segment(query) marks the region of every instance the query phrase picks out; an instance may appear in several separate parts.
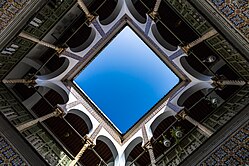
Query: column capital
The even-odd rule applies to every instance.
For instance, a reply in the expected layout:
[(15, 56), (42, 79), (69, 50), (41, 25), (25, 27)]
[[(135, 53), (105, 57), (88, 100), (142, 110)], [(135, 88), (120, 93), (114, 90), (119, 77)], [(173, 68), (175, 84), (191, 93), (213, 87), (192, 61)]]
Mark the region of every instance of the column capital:
[(77, 0), (77, 2), (78, 4), (85, 14), (87, 18), (88, 22), (89, 25), (96, 17), (92, 14), (90, 13), (86, 5), (83, 1), (84, 0)]
[(92, 148), (96, 145), (93, 143), (93, 140), (87, 136), (84, 136), (83, 141), (82, 139), (83, 145), (84, 143), (87, 147), (88, 148)]
[(62, 118), (65, 114), (65, 113), (60, 107), (56, 107), (55, 110), (56, 117), (61, 117)]
[(151, 163), (152, 166), (156, 166), (156, 161), (155, 156), (153, 151), (153, 147), (151, 141), (148, 141), (148, 143), (147, 141), (143, 147), (144, 149), (148, 151), (150, 157)]
[(226, 80), (226, 77), (222, 75), (217, 75), (219, 76), (215, 76), (211, 78), (212, 80), (212, 86), (218, 88), (218, 90), (222, 90), (225, 86), (222, 84), (220, 84), (219, 80)]
[(66, 49), (67, 48), (60, 47), (56, 47), (55, 49), (59, 55), (60, 54), (63, 53)]
[(154, 22), (156, 22), (160, 19), (159, 14), (157, 11), (152, 11), (148, 13), (148, 14)]
[(151, 141), (147, 141), (149, 142), (146, 142), (144, 146), (142, 147), (147, 150), (152, 149), (153, 149), (153, 147)]
[(186, 46), (182, 46), (181, 48), (184, 52), (186, 55), (189, 51), (190, 47), (189, 45), (184, 45)]
[(187, 115), (186, 110), (184, 109), (177, 114), (176, 115), (175, 117), (179, 120), (183, 119), (184, 120)]
[(224, 89), (225, 86), (221, 84), (219, 84), (217, 79), (213, 78), (215, 79), (212, 79), (213, 83), (212, 81), (212, 86), (218, 88), (216, 89), (220, 90)]
[(91, 14), (87, 14), (89, 15), (86, 15), (88, 22), (88, 24), (91, 24), (96, 18), (97, 17)]

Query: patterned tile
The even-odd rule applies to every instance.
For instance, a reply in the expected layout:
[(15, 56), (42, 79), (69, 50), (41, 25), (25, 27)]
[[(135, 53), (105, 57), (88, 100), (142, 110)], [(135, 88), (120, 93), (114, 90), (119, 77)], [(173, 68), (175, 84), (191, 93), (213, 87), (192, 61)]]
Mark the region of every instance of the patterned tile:
[(6, 27), (10, 24), (10, 23), (22, 10), (30, 1), (31, 0), (1, 0), (0, 3), (0, 33)]
[(237, 151), (236, 154), (238, 157), (244, 159), (244, 160), (249, 158), (249, 150), (247, 149), (242, 147), (242, 148)]
[(206, 164), (207, 165), (212, 166), (217, 164), (217, 161), (212, 157), (211, 157), (207, 159)]
[(234, 149), (237, 145), (233, 140), (230, 140), (224, 145), (230, 150)]
[(213, 152), (202, 161), (200, 165), (204, 166), (217, 165), (232, 165), (236, 166), (243, 165), (249, 165), (249, 123), (247, 123), (241, 128), (227, 139), (227, 141), (217, 147), (216, 148)]
[(7, 146), (9, 146), (6, 141), (2, 138), (0, 138), (0, 150), (1, 150)]
[[(17, 153), (17, 151), (7, 140), (7, 139), (0, 134), (0, 164), (1, 166), (3, 165), (22, 166), (27, 166), (28, 164), (21, 155)], [(1, 2), (0, 4), (1, 6)]]
[(239, 140), (241, 142), (245, 140), (247, 137), (248, 139), (248, 134), (242, 131), (240, 131), (233, 137)]
[(14, 150), (10, 148), (5, 151), (3, 151), (4, 156), (8, 159), (9, 159), (15, 155), (17, 154), (13, 151)]
[(223, 163), (227, 164), (225, 165), (231, 165), (236, 166), (240, 165), (240, 162), (233, 157), (231, 157)]
[(23, 160), (19, 157), (17, 157), (11, 161), (11, 164), (14, 166), (20, 166), (21, 164), (22, 162), (23, 164)]
[(231, 18), (231, 21), (237, 26), (242, 23), (243, 23), (244, 20), (238, 15), (234, 16), (236, 17)]
[(218, 158), (222, 159), (226, 156), (229, 155), (221, 148), (219, 149), (215, 152), (215, 154)]
[(245, 36), (245, 37), (249, 38), (249, 0), (209, 0), (218, 11), (228, 19), (231, 23), (231, 24), (235, 26), (235, 28), (242, 32)]
[(221, 10), (227, 17), (233, 13), (235, 11), (233, 10), (228, 6), (227, 6)]

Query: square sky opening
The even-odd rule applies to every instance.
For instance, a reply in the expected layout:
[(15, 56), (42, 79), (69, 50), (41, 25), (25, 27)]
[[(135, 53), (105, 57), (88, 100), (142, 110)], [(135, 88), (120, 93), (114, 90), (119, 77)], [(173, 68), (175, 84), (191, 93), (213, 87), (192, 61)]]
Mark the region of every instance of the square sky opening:
[(78, 74), (74, 81), (120, 131), (121, 133), (125, 133), (129, 129), (178, 83), (179, 79), (161, 60), (137, 35), (133, 30), (126, 26), (98, 55), (93, 61), (88, 64), (88, 66)]

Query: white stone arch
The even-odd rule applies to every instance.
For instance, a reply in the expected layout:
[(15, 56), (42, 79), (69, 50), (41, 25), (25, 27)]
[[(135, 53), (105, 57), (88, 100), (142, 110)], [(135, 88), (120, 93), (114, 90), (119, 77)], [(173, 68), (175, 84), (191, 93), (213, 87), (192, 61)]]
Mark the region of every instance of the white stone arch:
[(146, 22), (146, 16), (144, 17), (138, 12), (133, 4), (133, 1), (137, 1), (135, 0), (125, 0), (127, 7), (133, 17), (139, 22), (143, 24)]
[[(72, 51), (71, 48), (67, 48), (66, 52), (67, 51), (76, 55), (80, 57), (84, 57), (91, 49), (93, 47), (97, 44), (100, 39), (102, 39), (102, 38), (101, 34), (97, 31), (96, 27), (92, 24), (90, 24), (89, 27), (94, 30), (95, 34), (95, 35), (92, 39), (94, 40), (84, 49), (79, 51), (79, 50), (76, 52)], [(98, 20), (98, 16), (97, 18), (96, 16), (95, 21), (99, 22)], [(67, 54), (63, 55), (63, 52), (61, 56), (63, 56), (67, 57), (67, 55), (65, 55)], [(85, 42), (84, 40), (83, 44)], [(71, 64), (74, 65), (76, 64)], [(77, 61), (78, 63), (78, 60)]]
[(123, 0), (113, 0), (118, 2), (117, 3), (114, 9), (110, 15), (106, 18), (102, 20), (99, 18), (99, 22), (103, 25), (107, 25), (111, 23), (116, 19), (120, 12), (123, 5)]
[(182, 56), (180, 59), (180, 63), (186, 72), (187, 72), (192, 76), (196, 78), (201, 80), (206, 81), (210, 80), (210, 76), (205, 75), (197, 71), (191, 66), (189, 65), (186, 59), (186, 56)]
[(222, 59), (221, 59), (216, 62), (214, 62), (214, 65), (209, 69), (215, 73), (219, 70), (225, 65), (226, 65), (226, 62)]
[(140, 143), (143, 143), (143, 138), (141, 136), (137, 136), (139, 137), (134, 138), (128, 145), (125, 149), (125, 150), (123, 154), (125, 158), (126, 164), (124, 165), (128, 165), (127, 159), (128, 161), (128, 156), (129, 156), (131, 152), (135, 147), (136, 146)]
[[(152, 30), (152, 26), (153, 28), (155, 24), (156, 27), (156, 24), (153, 20), (151, 24), (148, 28), (147, 26), (148, 30), (148, 34), (147, 37), (151, 39), (149, 40), (152, 40), (154, 44), (153, 43), (151, 47), (153, 48), (154, 46), (156, 50), (157, 49), (159, 48), (162, 51), (165, 56), (169, 56), (175, 53), (176, 51), (177, 53), (178, 48), (179, 50), (180, 48), (178, 45), (175, 51), (173, 51), (170, 50), (164, 47), (158, 40), (155, 35), (156, 34), (153, 34)], [(149, 20), (151, 19), (149, 15), (147, 14), (146, 13), (147, 19), (147, 21), (145, 25), (144, 26), (145, 28), (144, 29), (145, 32), (146, 26), (146, 24), (149, 24)], [(140, 27), (143, 27), (143, 26), (142, 24)], [(162, 38), (160, 35), (159, 36)]]
[[(193, 77), (194, 79), (185, 86), (176, 94), (171, 98), (170, 99), (167, 105), (169, 108), (176, 112), (182, 111), (181, 110), (185, 107), (182, 107), (179, 103), (181, 104), (185, 102), (186, 99), (194, 93), (198, 91), (198, 90), (214, 88), (212, 84), (212, 81), (204, 81), (198, 80)], [(178, 102), (179, 100), (180, 98), (180, 102)]]
[(223, 100), (222, 96), (219, 95), (215, 89), (210, 89), (206, 88), (208, 89), (202, 89), (201, 92), (208, 98), (216, 98), (218, 101), (218, 106), (224, 102), (224, 98)]
[(192, 95), (196, 92), (200, 90), (205, 89), (213, 88), (211, 84), (207, 82), (208, 83), (204, 82), (200, 82), (190, 87), (183, 92), (179, 97), (177, 101), (177, 105), (182, 106), (183, 106), (183, 103)]
[[(165, 111), (169, 110), (166, 104), (164, 107), (160, 109), (161, 110), (157, 112), (145, 125), (145, 129), (147, 134), (148, 140), (151, 140), (152, 136), (153, 138), (153, 133), (151, 128), (151, 124), (155, 121), (155, 119), (165, 112)], [(167, 100), (167, 104), (168, 102), (170, 100)]]
[(89, 46), (91, 45), (94, 40), (96, 36), (96, 30), (94, 28), (90, 27), (91, 29), (91, 31), (89, 37), (83, 42), (82, 43), (82, 44), (77, 47), (70, 47), (70, 50), (73, 52), (80, 52), (84, 50)]
[[(70, 108), (66, 108), (68, 107), (65, 105), (60, 105), (61, 108), (65, 110), (64, 111), (67, 113), (71, 110), (76, 110), (80, 112), (82, 112), (89, 118), (92, 125), (91, 129), (87, 135), (90, 137), (91, 137), (91, 136), (94, 132), (97, 127), (98, 127), (100, 123), (97, 121), (96, 117), (93, 116), (90, 112), (84, 105), (80, 103), (81, 104), (78, 104)], [(71, 98), (72, 100), (72, 97)]]
[(57, 103), (59, 104), (63, 104), (67, 103), (69, 99), (68, 94), (68, 92), (60, 86), (59, 87), (60, 83), (57, 82), (57, 84), (55, 81), (51, 82), (53, 81), (49, 81), (37, 79), (36, 81), (37, 85), (36, 83), (35, 87), (39, 87), (40, 86), (49, 88), (53, 90), (59, 94), (62, 98), (63, 99), (63, 103)]
[(109, 148), (111, 152), (113, 157), (113, 161), (109, 162), (108, 165), (109, 166), (113, 166), (118, 164), (115, 164), (115, 159), (117, 158), (118, 154), (117, 148), (116, 147), (112, 141), (106, 136), (102, 135), (99, 135), (96, 140), (96, 141), (99, 140), (105, 143)]
[[(39, 69), (40, 74), (44, 74), (44, 75), (48, 73), (50, 71), (45, 67), (44, 67), (40, 69), (41, 65), (42, 67), (42, 62), (38, 61), (40, 60), (29, 58), (30, 57), (25, 57), (25, 59), (24, 57), (20, 63), (25, 64), (23, 65), (31, 67), (37, 70), (38, 71)], [(23, 104), (27, 107), (25, 108), (30, 108), (40, 100), (41, 96), (35, 92), (31, 95), (31, 96), (24, 100), (21, 99)], [(43, 87), (39, 87), (37, 90), (39, 93), (43, 95), (44, 94), (48, 91), (45, 90), (47, 89)]]
[(155, 24), (153, 24), (151, 28), (152, 33), (155, 38), (161, 46), (162, 46), (166, 49), (170, 51), (176, 51), (178, 47), (171, 44), (164, 39), (161, 35), (157, 28), (157, 25)]
[(54, 78), (62, 74), (69, 66), (69, 59), (68, 59), (64, 57), (60, 57), (64, 59), (64, 61), (62, 65), (55, 71), (51, 73), (50, 74), (37, 76), (37, 79), (42, 80), (46, 80)]
[(70, 109), (67, 114), (72, 114), (76, 115), (82, 119), (86, 124), (88, 129), (88, 133), (93, 129), (93, 125), (90, 118), (89, 119), (88, 115), (81, 111), (77, 109)]
[[(37, 79), (36, 81), (37, 85), (34, 86), (39, 88), (36, 90), (42, 95), (46, 94), (50, 88), (51, 89), (53, 90), (57, 93), (62, 97), (64, 102), (58, 104), (63, 104), (68, 101), (67, 92), (66, 94), (65, 90), (56, 84), (49, 82), (47, 82), (47, 79), (50, 79), (59, 75), (65, 71), (68, 67), (69, 65), (69, 61), (67, 58), (63, 57), (62, 57), (64, 60), (63, 65), (55, 71), (51, 73), (47, 74), (49, 70), (45, 67), (41, 68), (40, 70), (42, 75), (36, 75)], [(41, 97), (38, 93), (33, 93), (29, 98), (22, 102), (28, 107), (26, 108), (30, 108), (34, 105), (39, 101)], [(41, 66), (42, 64), (37, 60), (36, 60), (29, 58), (24, 58), (22, 61), (22, 63), (28, 66), (33, 67), (38, 70)]]
[(167, 110), (161, 114), (154, 120), (150, 126), (152, 133), (154, 133), (154, 132), (160, 123), (164, 120), (169, 117), (177, 115), (176, 114), (176, 112), (172, 111), (174, 110), (169, 109)]
[[(35, 93), (30, 96), (30, 97), (23, 101), (22, 102), (23, 106), (24, 104), (27, 109), (31, 109), (42, 97), (37, 93), (35, 91)], [(45, 95), (48, 91), (48, 89), (43, 87), (39, 87), (37, 90), (41, 95)]]
[(41, 65), (42, 67), (42, 62), (41, 62), (36, 59), (35, 60), (27, 57), (26, 57), (20, 62), (23, 63), (28, 66), (35, 68), (37, 71), (38, 69), (41, 75), (46, 75), (44, 74), (48, 73), (48, 69), (45, 67), (41, 68), (40, 70)]

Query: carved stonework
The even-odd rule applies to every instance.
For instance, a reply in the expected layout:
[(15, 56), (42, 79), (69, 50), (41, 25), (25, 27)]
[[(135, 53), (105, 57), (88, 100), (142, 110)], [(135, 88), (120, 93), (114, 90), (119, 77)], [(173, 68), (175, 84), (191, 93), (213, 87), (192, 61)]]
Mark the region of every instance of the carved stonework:
[(31, 0), (2, 0), (0, 3), (0, 32), (2, 32), (2, 30), (10, 24), (10, 23), (22, 10), (30, 1)]
[(0, 165), (22, 165), (24, 166), (29, 165), (25, 160), (18, 152), (7, 140), (7, 139), (0, 134)]
[(209, 0), (212, 5), (233, 25), (234, 25), (235, 28), (241, 32), (249, 39), (249, 4), (248, 0)]
[(200, 165), (202, 166), (213, 165), (245, 165), (249, 163), (249, 148), (248, 144), (249, 140), (249, 123), (243, 126), (245, 127), (240, 128), (237, 132), (230, 136), (224, 143), (219, 146), (207, 157), (202, 161)]

